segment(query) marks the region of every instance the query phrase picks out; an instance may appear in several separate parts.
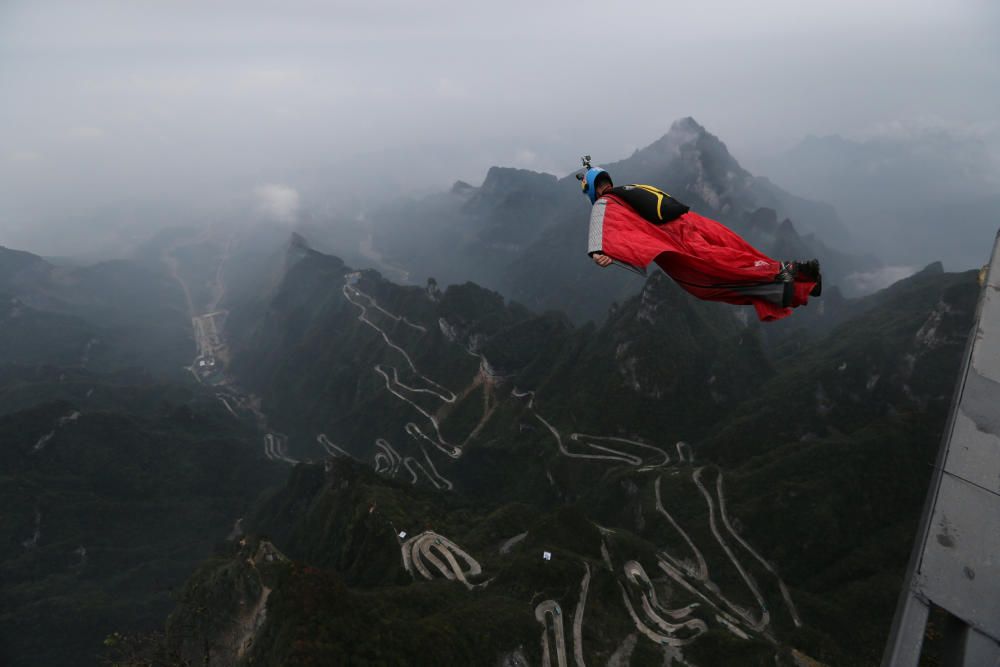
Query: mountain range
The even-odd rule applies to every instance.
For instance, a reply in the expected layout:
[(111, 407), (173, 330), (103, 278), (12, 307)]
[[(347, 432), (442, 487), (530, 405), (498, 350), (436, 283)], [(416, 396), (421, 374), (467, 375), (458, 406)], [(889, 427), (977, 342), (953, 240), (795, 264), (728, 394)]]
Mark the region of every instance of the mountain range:
[(980, 265), (984, 257), (983, 239), (991, 238), (996, 226), (1000, 169), (983, 141), (936, 128), (916, 131), (898, 131), (861, 139), (851, 139), (836, 135), (807, 137), (790, 149), (763, 161), (758, 165), (776, 181), (800, 194), (833, 203), (856, 239), (866, 242), (889, 264), (919, 265), (935, 258), (954, 270)]
[(545, 664), (545, 652), (581, 653), (592, 663), (659, 664), (666, 656), (692, 664), (788, 664), (803, 656), (836, 665), (870, 664), (879, 655), (893, 606), (978, 292), (974, 273), (947, 274), (936, 264), (883, 292), (845, 304), (846, 320), (819, 340), (769, 349), (757, 324), (749, 325), (727, 307), (693, 300), (660, 274), (650, 277), (640, 293), (612, 310), (603, 326), (574, 327), (564, 315), (537, 314), (473, 284), (437, 288), (394, 285), (373, 271), (358, 272), (294, 238), (261, 320), (233, 351), (232, 372), (261, 399), (273, 426), (290, 435), (292, 457), (303, 459), (329, 453), (330, 461), (297, 466), (288, 483), (263, 499), (242, 524), (244, 532), (190, 580), (169, 625), (165, 651), (190, 660), (206, 651), (218, 663), (295, 664), (409, 660), (415, 664)]
[[(939, 262), (864, 298), (846, 298), (835, 289), (777, 326), (759, 324), (741, 308), (695, 300), (659, 271), (644, 279), (601, 271), (581, 257), (586, 206), (574, 179), (496, 167), (479, 187), (458, 183), (451, 191), (372, 214), (370, 248), (394, 280), (331, 253), (318, 218), (316, 238), (256, 225), (166, 230), (125, 259), (88, 266), (0, 250), (0, 494), (8, 511), (0, 515), (0, 658), (9, 665), (303, 665), (316, 664), (539, 665), (870, 665), (881, 653), (980, 290), (975, 272), (947, 273)], [(830, 249), (843, 232), (830, 208), (794, 197), (741, 169), (717, 139), (686, 118), (657, 143), (608, 168), (624, 180), (653, 180), (699, 210), (715, 214), (764, 247), (823, 256), (832, 283), (878, 261)]]
[[(641, 279), (625, 272), (597, 270), (584, 253), (589, 204), (572, 174), (562, 177), (525, 170), (493, 167), (479, 187), (458, 181), (448, 192), (392, 203), (368, 215), (377, 254), (376, 266), (396, 279), (432, 276), (442, 283), (472, 280), (536, 310), (560, 309), (577, 322), (603, 320), (609, 305), (635, 294), (641, 286)], [(765, 179), (754, 176), (740, 166), (721, 141), (692, 119), (677, 120), (666, 135), (625, 159), (603, 164), (617, 183), (652, 183), (703, 214), (722, 221), (762, 250), (783, 259), (821, 258), (828, 283), (835, 286), (850, 274), (879, 267), (879, 260), (857, 251), (836, 211), (829, 205), (794, 196)]]

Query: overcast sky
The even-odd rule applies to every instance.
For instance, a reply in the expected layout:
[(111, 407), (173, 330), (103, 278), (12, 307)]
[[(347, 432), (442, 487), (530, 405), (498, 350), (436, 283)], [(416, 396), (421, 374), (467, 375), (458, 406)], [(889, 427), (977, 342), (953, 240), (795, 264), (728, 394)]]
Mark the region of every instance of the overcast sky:
[(390, 155), (402, 147), (415, 164), (414, 187), (463, 178), (478, 183), (489, 164), (506, 164), (567, 173), (583, 151), (609, 162), (659, 138), (676, 118), (692, 114), (751, 168), (755, 157), (787, 147), (809, 133), (859, 136), (906, 127), (938, 126), (995, 139), (1000, 110), (1000, 3), (983, 0), (815, 0), (610, 3), (588, 1), (423, 2), (201, 1), (0, 1), (0, 243), (4, 224), (27, 224), (63, 207), (77, 211), (142, 197), (180, 198), (352, 160), (359, 154)]

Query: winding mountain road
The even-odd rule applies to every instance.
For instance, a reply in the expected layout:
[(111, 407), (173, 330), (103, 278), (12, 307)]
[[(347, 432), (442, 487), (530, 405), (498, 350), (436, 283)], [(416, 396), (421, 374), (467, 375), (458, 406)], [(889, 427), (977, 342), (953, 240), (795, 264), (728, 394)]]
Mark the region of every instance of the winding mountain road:
[(413, 322), (409, 320), (404, 316), (400, 316), (390, 312), (381, 307), (377, 302), (375, 298), (354, 288), (354, 293), (365, 299), (369, 302), (369, 306), (379, 311), (393, 321), (400, 322), (422, 333), (426, 333), (427, 329), (422, 325)]
[(734, 530), (730, 522), (726, 511), (725, 498), (723, 486), (723, 476), (720, 471), (716, 481), (717, 493), (720, 505), (719, 510), (720, 516), (724, 525), (727, 530), (747, 552), (751, 554), (777, 581), (783, 599), (796, 627), (802, 627), (803, 624), (785, 583), (778, 574), (772, 564), (761, 556), (751, 545), (747, 543), (741, 535)]
[(397, 351), (403, 358), (412, 372), (419, 375), (416, 367), (408, 353), (401, 347), (394, 343), (385, 331), (368, 318), (368, 307), (351, 298), (353, 296), (372, 300), (371, 297), (352, 286), (345, 283), (342, 289), (344, 297), (353, 305), (359, 308), (361, 312), (358, 317), (359, 320), (374, 329), (383, 339), (387, 346)]
[(53, 426), (52, 430), (41, 436), (32, 447), (31, 453), (36, 453), (42, 451), (55, 435), (57, 431), (68, 423), (78, 420), (82, 416), (79, 411), (74, 410), (64, 416), (59, 418)]
[(695, 564), (687, 560), (676, 560), (666, 551), (660, 552), (663, 556), (670, 560), (675, 566), (702, 582), (708, 581), (709, 575), (707, 563), (702, 553), (695, 544), (686, 531), (685, 532), (664, 507), (661, 496), (661, 486), (662, 476), (658, 476), (654, 484), (655, 492), (655, 502), (656, 510), (668, 519), (670, 523), (685, 541), (695, 558)]
[[(658, 558), (658, 567), (683, 588), (706, 604), (716, 612), (716, 619), (721, 622), (735, 634), (744, 640), (750, 636), (738, 628), (742, 622), (722, 609), (719, 604), (693, 586), (687, 579), (684, 572), (676, 568), (669, 562), (662, 558)], [(717, 591), (717, 586), (713, 585)]]
[(786, 607), (796, 627), (801, 627), (802, 623), (787, 587), (772, 564), (762, 557), (733, 527), (726, 510), (723, 475), (720, 470), (714, 484), (718, 504), (703, 480), (705, 467), (693, 469), (691, 479), (706, 503), (710, 532), (747, 587), (760, 610), (758, 614), (730, 600), (711, 579), (707, 562), (702, 552), (690, 536), (664, 507), (661, 486), (662, 476), (658, 477), (654, 485), (656, 510), (664, 516), (685, 542), (694, 556), (694, 561), (677, 558), (665, 549), (657, 555), (659, 568), (683, 588), (700, 600), (715, 612), (715, 620), (736, 636), (746, 640), (753, 633), (759, 633), (773, 640), (768, 630), (771, 623), (771, 614), (758, 584), (731, 547), (719, 525), (747, 552), (776, 580)]
[(375, 453), (375, 468), (377, 473), (384, 474), (394, 477), (398, 471), (403, 459), (390, 444), (384, 438), (378, 438), (375, 442), (376, 447), (381, 451)]
[[(630, 561), (624, 564), (624, 572), (628, 581), (638, 589), (642, 610), (646, 618), (660, 630), (653, 630), (646, 623), (637, 624), (637, 628), (652, 639), (651, 634), (656, 635), (655, 642), (672, 646), (681, 646), (691, 643), (708, 630), (707, 624), (699, 618), (690, 618), (692, 612), (699, 607), (697, 603), (676, 609), (667, 609), (660, 604), (653, 584), (643, 567), (636, 561)], [(627, 603), (634, 618), (638, 617), (630, 601)], [(667, 620), (664, 615), (681, 622), (675, 623)]]
[(300, 462), (288, 456), (287, 453), (287, 439), (284, 435), (273, 433), (268, 433), (264, 435), (265, 455), (268, 459), (282, 461), (294, 465)]
[(478, 561), (449, 539), (431, 531), (426, 531), (404, 541), (401, 546), (404, 569), (412, 575), (415, 569), (423, 578), (429, 580), (436, 578), (428, 564), (440, 575), (447, 579), (460, 582), (469, 589), (480, 587), (486, 584), (472, 584), (468, 579), (482, 573), (482, 569)]
[(376, 364), (373, 369), (384, 379), (386, 388), (391, 393), (410, 405), (428, 420), (434, 429), (436, 438), (431, 438), (425, 435), (414, 422), (407, 423), (406, 430), (408, 434), (417, 439), (423, 438), (429, 442), (436, 448), (451, 458), (456, 459), (461, 456), (461, 450), (444, 439), (440, 430), (440, 425), (436, 417), (396, 389), (394, 385), (396, 374), (396, 369), (389, 367), (393, 374), (392, 379), (381, 364)]
[(670, 457), (666, 452), (659, 448), (639, 441), (610, 436), (600, 436), (578, 433), (573, 433), (569, 436), (571, 441), (581, 443), (593, 449), (619, 455), (633, 460), (632, 465), (640, 466), (644, 463), (644, 459), (604, 446), (596, 444), (590, 441), (600, 441), (611, 442), (646, 450), (652, 450), (662, 457), (661, 461), (647, 465), (643, 469), (649, 470), (668, 465), (670, 461)]
[(337, 445), (330, 441), (326, 435), (321, 433), (317, 436), (316, 440), (330, 456), (335, 457), (354, 458), (351, 454)]
[(427, 472), (427, 471), (419, 461), (412, 457), (406, 457), (403, 462), (403, 467), (412, 475), (411, 483), (415, 485), (419, 482), (419, 477), (414, 467), (420, 470), (429, 483), (437, 489), (440, 490), (442, 487), (431, 474)]
[(407, 351), (393, 340), (388, 333), (369, 317), (369, 309), (375, 309), (393, 321), (407, 326), (422, 334), (427, 332), (426, 327), (412, 322), (381, 307), (374, 298), (346, 282), (342, 289), (345, 299), (360, 310), (358, 320), (370, 327), (383, 339), (387, 346), (399, 353), (409, 370), (424, 386), (418, 386), (401, 381), (398, 368), (385, 364), (375, 364), (372, 369), (383, 379), (387, 391), (409, 405), (429, 423), (434, 431), (429, 435), (414, 422), (406, 422), (405, 431), (415, 442), (420, 451), (423, 462), (412, 456), (403, 456), (394, 450), (390, 452), (384, 439), (376, 439), (376, 446), (381, 450), (374, 454), (374, 464), (377, 471), (395, 475), (402, 465), (410, 474), (412, 483), (416, 484), (420, 478), (418, 471), (438, 490), (453, 490), (453, 483), (440, 474), (424, 445), (429, 444), (450, 459), (458, 459), (462, 453), (462, 448), (447, 441), (441, 431), (439, 416), (417, 402), (418, 396), (428, 396), (440, 401), (444, 406), (456, 404), (459, 398), (455, 393), (420, 372)]
[(749, 611), (740, 607), (720, 596), (732, 610), (745, 619), (753, 629), (759, 632), (764, 630), (770, 623), (770, 614), (765, 601), (756, 583), (750, 574), (743, 566), (719, 531), (715, 518), (715, 505), (711, 495), (702, 483), (701, 478), (704, 468), (697, 468), (691, 477), (701, 492), (708, 506), (710, 530), (750, 590), (760, 609), (760, 617), (754, 620)]
[(527, 530), (514, 536), (504, 541), (499, 548), (499, 555), (507, 555), (514, 546), (522, 541), (527, 537), (528, 533)]
[[(512, 394), (518, 397), (530, 396), (529, 409), (532, 413), (549, 431), (555, 439), (560, 452), (568, 458), (609, 461), (638, 467), (642, 470), (652, 470), (669, 464), (669, 455), (663, 450), (658, 447), (637, 441), (608, 436), (596, 436), (578, 433), (573, 433), (568, 437), (571, 441), (579, 443), (603, 454), (592, 454), (573, 452), (567, 448), (560, 432), (548, 421), (530, 407), (534, 398), (532, 392), (524, 393)], [(620, 446), (626, 446), (653, 451), (661, 461), (657, 463), (647, 463), (646, 459), (628, 452), (591, 441), (613, 442)]]
[(231, 415), (239, 420), (239, 415), (234, 409), (229, 401), (229, 397), (225, 394), (221, 393), (217, 393), (216, 396)]
[(577, 667), (585, 667), (585, 663), (583, 654), (582, 629), (585, 608), (591, 577), (591, 571), (589, 563), (585, 563), (585, 575), (581, 581), (580, 594), (574, 614), (573, 630), (574, 652), (574, 656)]
[[(555, 650), (556, 664), (560, 667), (567, 667), (567, 658), (566, 654), (564, 630), (561, 610), (557, 602), (553, 600), (545, 600), (536, 606), (535, 613), (536, 620), (543, 625), (542, 641), (542, 667), (552, 667), (552, 646)], [(550, 645), (549, 636), (550, 621), (553, 636), (553, 640)]]

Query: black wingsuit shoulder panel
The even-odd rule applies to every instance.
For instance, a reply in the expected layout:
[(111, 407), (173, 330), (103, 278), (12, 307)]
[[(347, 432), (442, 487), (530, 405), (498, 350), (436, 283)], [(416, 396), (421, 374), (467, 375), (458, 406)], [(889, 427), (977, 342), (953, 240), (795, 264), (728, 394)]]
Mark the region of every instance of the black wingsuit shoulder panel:
[(610, 193), (628, 205), (649, 222), (659, 225), (672, 221), (689, 211), (689, 207), (675, 199), (668, 194), (652, 186), (635, 184), (613, 187)]

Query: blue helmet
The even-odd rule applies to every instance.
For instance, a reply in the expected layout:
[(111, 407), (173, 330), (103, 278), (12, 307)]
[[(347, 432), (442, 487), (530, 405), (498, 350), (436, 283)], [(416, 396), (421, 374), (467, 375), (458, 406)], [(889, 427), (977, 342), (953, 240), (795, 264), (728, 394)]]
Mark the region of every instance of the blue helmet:
[(583, 193), (588, 196), (593, 205), (596, 201), (596, 179), (603, 173), (610, 183), (611, 179), (610, 176), (606, 170), (598, 167), (590, 167), (580, 179)]

